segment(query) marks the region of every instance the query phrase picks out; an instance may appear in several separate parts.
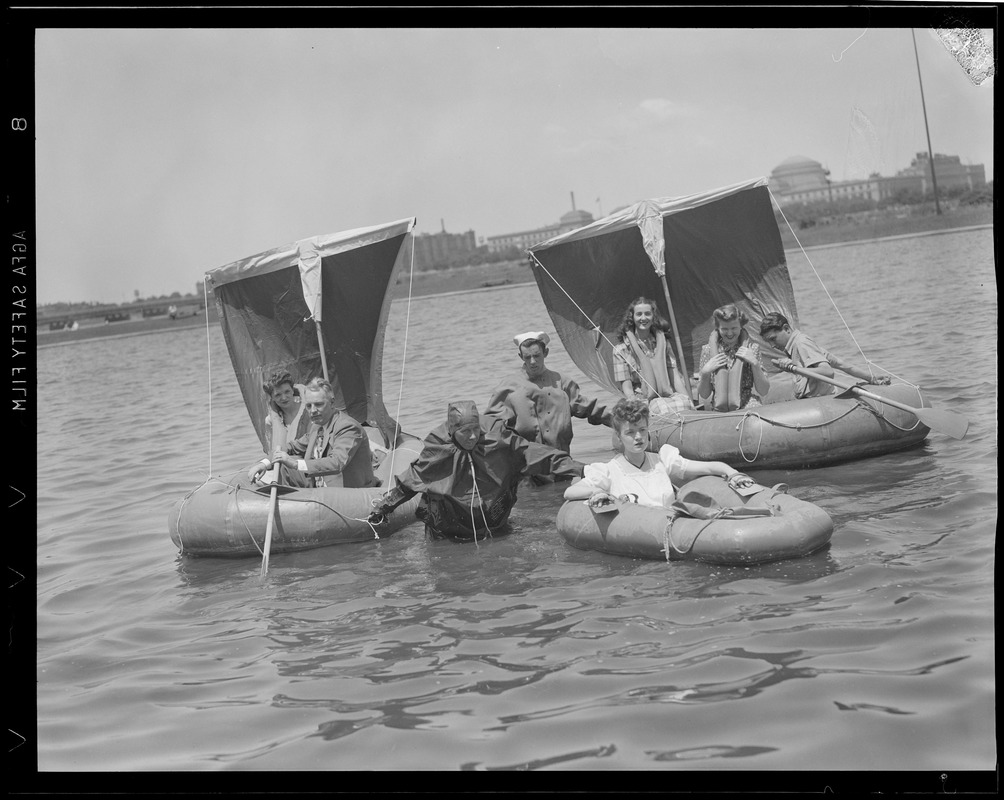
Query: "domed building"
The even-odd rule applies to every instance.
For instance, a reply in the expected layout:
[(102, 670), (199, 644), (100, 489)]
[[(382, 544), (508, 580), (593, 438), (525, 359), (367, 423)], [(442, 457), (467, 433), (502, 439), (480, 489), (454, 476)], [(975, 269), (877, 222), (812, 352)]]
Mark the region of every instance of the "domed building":
[(574, 194), (572, 194), (572, 210), (562, 215), (558, 223), (531, 230), (486, 237), (490, 252), (499, 252), (513, 247), (524, 250), (536, 244), (568, 231), (574, 230), (593, 222), (594, 218), (589, 212), (575, 208)]
[(803, 156), (794, 156), (787, 159), (773, 169), (768, 180), (768, 187), (781, 206), (796, 203), (831, 202), (837, 200), (870, 198), (877, 190), (873, 180), (879, 176), (873, 176), (864, 180), (833, 182), (829, 179), (830, 172), (819, 162)]
[(593, 217), (590, 213), (583, 210), (578, 210), (574, 208), (560, 217), (560, 227), (569, 226), (569, 230), (581, 227), (594, 221)]
[[(894, 177), (883, 177), (876, 172), (863, 179), (831, 181), (827, 170), (818, 162), (803, 156), (792, 156), (773, 169), (768, 180), (768, 187), (780, 205), (803, 203), (854, 201), (869, 200), (875, 202), (891, 199), (904, 192), (923, 194), (932, 190), (933, 185), (930, 160), (927, 153), (919, 152), (909, 168), (898, 171)], [(962, 164), (959, 156), (935, 154), (934, 161), (939, 187), (971, 189), (986, 186), (984, 165)]]
[(829, 171), (823, 168), (820, 162), (801, 156), (794, 156), (787, 159), (773, 169), (769, 179), (769, 187), (776, 194), (785, 194), (816, 189), (823, 189), (827, 188)]

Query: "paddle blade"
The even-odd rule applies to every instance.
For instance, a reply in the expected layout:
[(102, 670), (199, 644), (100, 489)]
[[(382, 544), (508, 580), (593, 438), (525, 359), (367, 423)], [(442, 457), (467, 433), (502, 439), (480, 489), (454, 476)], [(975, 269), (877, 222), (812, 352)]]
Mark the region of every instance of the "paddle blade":
[(921, 422), (931, 429), (961, 440), (966, 435), (969, 425), (968, 419), (956, 413), (938, 409), (926, 408), (916, 408), (912, 410)]

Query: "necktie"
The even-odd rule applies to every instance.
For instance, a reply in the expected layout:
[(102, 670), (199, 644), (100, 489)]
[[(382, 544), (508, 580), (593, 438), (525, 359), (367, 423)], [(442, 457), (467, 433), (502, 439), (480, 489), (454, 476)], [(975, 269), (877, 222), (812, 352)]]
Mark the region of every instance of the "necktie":
[[(325, 428), (321, 427), (319, 430), (315, 442), (313, 450), (313, 458), (318, 459), (322, 457), (324, 449)], [(326, 484), (322, 476), (316, 476), (314, 479), (314, 483), (315, 487), (324, 487)]]

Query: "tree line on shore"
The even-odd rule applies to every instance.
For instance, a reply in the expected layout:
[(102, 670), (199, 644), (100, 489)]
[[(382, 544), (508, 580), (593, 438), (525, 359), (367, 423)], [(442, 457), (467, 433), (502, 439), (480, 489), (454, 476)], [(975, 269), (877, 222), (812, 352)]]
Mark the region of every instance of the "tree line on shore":
[[(786, 221), (799, 230), (836, 223), (859, 221), (864, 218), (907, 212), (912, 214), (934, 212), (934, 192), (921, 193), (913, 190), (904, 189), (890, 197), (877, 201), (870, 198), (839, 198), (831, 200), (789, 204), (784, 206), (783, 211), (775, 209), (775, 216), (782, 231), (787, 227)], [(972, 189), (962, 186), (938, 190), (938, 202), (950, 209), (993, 204), (993, 181), (989, 181), (985, 186)]]
[(48, 318), (72, 315), (80, 315), (85, 312), (91, 315), (97, 312), (119, 310), (123, 308), (147, 303), (160, 302), (164, 304), (165, 308), (171, 304), (203, 302), (202, 296), (190, 293), (184, 295), (176, 291), (169, 295), (151, 296), (143, 298), (136, 292), (133, 300), (120, 303), (112, 303), (95, 301), (69, 302), (62, 301), (53, 303), (36, 304), (36, 315), (40, 320)]

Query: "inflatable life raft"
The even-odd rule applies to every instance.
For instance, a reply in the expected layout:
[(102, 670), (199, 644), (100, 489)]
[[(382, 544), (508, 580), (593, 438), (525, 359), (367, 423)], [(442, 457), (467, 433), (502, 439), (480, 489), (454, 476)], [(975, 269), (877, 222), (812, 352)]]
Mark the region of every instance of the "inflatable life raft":
[[(919, 445), (930, 431), (914, 415), (879, 401), (845, 394), (815, 398), (781, 401), (732, 412), (695, 411), (653, 415), (650, 426), (651, 442), (649, 449), (656, 453), (663, 444), (672, 444), (687, 458), (706, 461), (718, 459), (736, 468), (796, 468), (811, 467), (883, 454)], [(910, 385), (898, 384), (889, 386), (868, 386), (868, 391), (914, 407), (930, 407), (920, 390)]]
[[(379, 536), (366, 521), (374, 499), (382, 495), (391, 484), (390, 469), (397, 475), (410, 465), (421, 451), (421, 441), (410, 437), (394, 450), (384, 453), (375, 471), (381, 486), (369, 488), (328, 487), (303, 489), (279, 486), (270, 549), (271, 554), (304, 550), (338, 544), (368, 541), (386, 537), (412, 522), (420, 499), (419, 494), (398, 508), (379, 529)], [(262, 556), (271, 499), (269, 485), (248, 485), (246, 476), (236, 483), (228, 483), (220, 479), (212, 479), (193, 491), (174, 506), (169, 516), (170, 538), (184, 555), (228, 557)]]
[(687, 560), (729, 565), (747, 565), (804, 556), (826, 546), (833, 532), (833, 523), (827, 512), (815, 505), (798, 499), (777, 488), (759, 487), (755, 494), (742, 497), (718, 477), (702, 477), (686, 483), (678, 492), (677, 506), (687, 507), (703, 517), (676, 515), (665, 509), (618, 502), (612, 511), (597, 514), (583, 501), (567, 501), (558, 512), (556, 526), (563, 538), (574, 547), (625, 556), (672, 561)]

